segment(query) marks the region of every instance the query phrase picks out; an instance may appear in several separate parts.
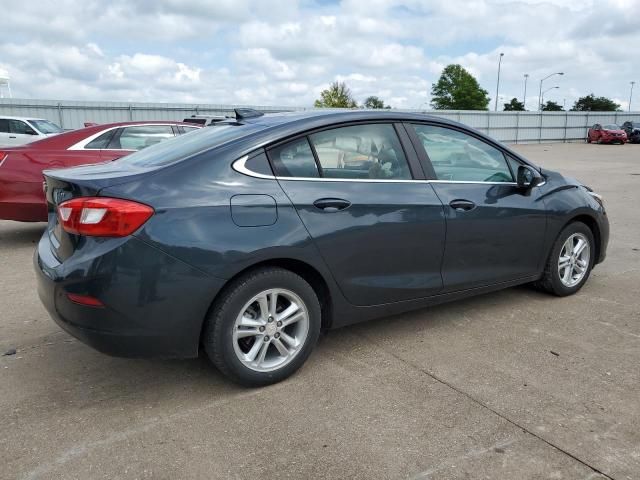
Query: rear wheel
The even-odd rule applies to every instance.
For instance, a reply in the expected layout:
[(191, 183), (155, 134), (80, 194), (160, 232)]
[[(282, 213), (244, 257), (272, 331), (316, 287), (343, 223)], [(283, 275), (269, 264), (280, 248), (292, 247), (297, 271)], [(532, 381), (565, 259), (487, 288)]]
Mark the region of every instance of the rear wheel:
[(291, 375), (305, 362), (315, 345), (320, 331), (321, 315), (319, 301), (312, 287), (300, 276), (290, 271), (275, 267), (269, 267), (253, 271), (235, 280), (225, 291), (207, 318), (203, 340), (205, 350), (216, 367), (230, 379), (242, 385), (255, 387), (275, 383)]
[(558, 296), (566, 296), (577, 292), (587, 281), (594, 263), (595, 245), (593, 234), (586, 224), (579, 222), (574, 222), (565, 227), (556, 240), (549, 257), (542, 277), (536, 284), (538, 288)]

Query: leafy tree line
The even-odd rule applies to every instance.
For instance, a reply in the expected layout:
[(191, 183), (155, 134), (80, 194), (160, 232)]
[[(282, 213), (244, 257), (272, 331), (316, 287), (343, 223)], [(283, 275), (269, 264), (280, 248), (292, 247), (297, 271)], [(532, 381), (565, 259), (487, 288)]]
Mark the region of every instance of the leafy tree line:
[[(321, 98), (314, 102), (314, 107), (329, 108), (358, 108), (358, 105), (351, 91), (345, 82), (336, 82), (331, 83), (330, 87), (321, 92)], [(369, 96), (363, 103), (363, 108), (374, 109), (390, 109), (391, 107), (385, 104), (383, 100), (376, 96)]]
[[(436, 110), (488, 110), (490, 99), (487, 90), (483, 89), (475, 77), (460, 65), (454, 64), (445, 67), (437, 82), (432, 84), (431, 95), (431, 107)], [(337, 108), (359, 108), (358, 104), (346, 83), (336, 81), (328, 88), (322, 91), (319, 99), (314, 102), (314, 107)], [(620, 105), (612, 100), (602, 96), (598, 98), (592, 93), (577, 99), (570, 111), (620, 111)], [(382, 99), (376, 96), (368, 96), (361, 107), (371, 109), (389, 109)], [(525, 111), (525, 105), (516, 98), (512, 98), (509, 102), (504, 103), (503, 111)], [(542, 107), (542, 111), (564, 111), (564, 107), (553, 101), (547, 101)]]

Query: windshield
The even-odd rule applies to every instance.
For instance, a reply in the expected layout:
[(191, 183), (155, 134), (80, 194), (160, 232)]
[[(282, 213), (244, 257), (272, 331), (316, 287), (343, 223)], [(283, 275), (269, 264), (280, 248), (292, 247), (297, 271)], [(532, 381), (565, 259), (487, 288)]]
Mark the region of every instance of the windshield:
[(236, 125), (225, 124), (216, 126), (200, 128), (193, 131), (151, 146), (139, 151), (120, 158), (116, 162), (139, 168), (155, 167), (167, 165), (229, 142), (250, 134), (265, 127), (254, 124)]
[(620, 130), (620, 128), (618, 125), (614, 124), (607, 124), (609, 125), (604, 125), (603, 128), (605, 130)]
[(34, 120), (32, 119), (27, 121), (39, 131), (44, 134), (60, 133), (63, 131), (60, 127), (53, 123), (47, 120)]

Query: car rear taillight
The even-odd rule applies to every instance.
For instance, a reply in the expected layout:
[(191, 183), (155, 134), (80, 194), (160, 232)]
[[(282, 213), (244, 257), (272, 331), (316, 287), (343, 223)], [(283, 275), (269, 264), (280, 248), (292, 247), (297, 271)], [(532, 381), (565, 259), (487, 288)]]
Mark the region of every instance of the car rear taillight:
[(123, 237), (131, 234), (141, 227), (155, 212), (152, 207), (132, 201), (116, 198), (96, 197), (78, 197), (58, 204), (58, 216), (63, 229), (69, 233), (90, 236), (117, 237)]

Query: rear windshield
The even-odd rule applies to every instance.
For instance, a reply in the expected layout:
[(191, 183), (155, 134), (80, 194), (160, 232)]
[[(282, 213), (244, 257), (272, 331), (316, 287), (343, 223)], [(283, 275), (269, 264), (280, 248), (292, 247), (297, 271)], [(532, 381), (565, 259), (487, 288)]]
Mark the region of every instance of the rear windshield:
[(147, 168), (167, 165), (240, 138), (263, 128), (258, 125), (252, 124), (239, 125), (221, 125), (202, 128), (148, 147), (142, 150), (120, 158), (115, 162), (138, 168)]

